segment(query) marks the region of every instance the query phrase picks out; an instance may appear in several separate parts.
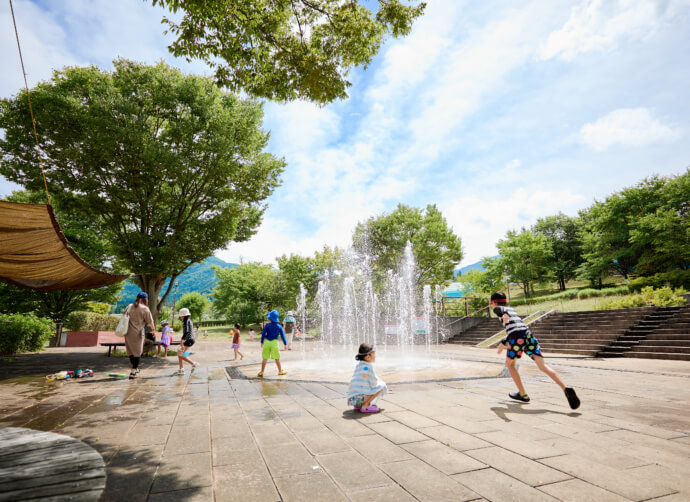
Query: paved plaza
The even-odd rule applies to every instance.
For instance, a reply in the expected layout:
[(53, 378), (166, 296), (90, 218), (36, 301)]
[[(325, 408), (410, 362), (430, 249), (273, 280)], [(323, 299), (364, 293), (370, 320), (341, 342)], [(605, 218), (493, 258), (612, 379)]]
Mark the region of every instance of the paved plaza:
[[(395, 368), (384, 363), (386, 353), (377, 354), (377, 373), (390, 384), (379, 414), (363, 415), (346, 407), (347, 370), (332, 368), (317, 350), (282, 353), (287, 376), (277, 379), (275, 365), (269, 363), (264, 380), (255, 379), (259, 361), (259, 342), (243, 344), (245, 361), (231, 361), (230, 343), (199, 342), (194, 348), (199, 367), (183, 376), (173, 375), (177, 359), (145, 359), (138, 381), (106, 378), (107, 371), (128, 372), (127, 359), (104, 356), (102, 348), (50, 349), (40, 354), (22, 355), (0, 361), (0, 426), (23, 427), (67, 435), (83, 441), (101, 453), (108, 473), (102, 501), (368, 501), (548, 501), (690, 501), (690, 362), (629, 359), (603, 360), (554, 356), (546, 359), (580, 395), (583, 405), (573, 412), (559, 388), (538, 371), (531, 361), (523, 361), (519, 367), (532, 402), (525, 405), (510, 401), (506, 394), (515, 389), (510, 378), (501, 377), (502, 359), (492, 350), (445, 345), (428, 354), (420, 348), (414, 355), (441, 359), (436, 368)], [(45, 383), (42, 374), (79, 367), (93, 367), (96, 377), (57, 384)]]

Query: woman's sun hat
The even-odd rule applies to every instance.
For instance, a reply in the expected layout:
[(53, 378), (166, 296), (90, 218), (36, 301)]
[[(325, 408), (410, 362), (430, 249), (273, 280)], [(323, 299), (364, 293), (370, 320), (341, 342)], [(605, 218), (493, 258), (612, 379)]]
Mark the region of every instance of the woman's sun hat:
[(188, 308), (181, 308), (178, 314), (178, 317), (181, 317), (190, 316), (191, 314)]

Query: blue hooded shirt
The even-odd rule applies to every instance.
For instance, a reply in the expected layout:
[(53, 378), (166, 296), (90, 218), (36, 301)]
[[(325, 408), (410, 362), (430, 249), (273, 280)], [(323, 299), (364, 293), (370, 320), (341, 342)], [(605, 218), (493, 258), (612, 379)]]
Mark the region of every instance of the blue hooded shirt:
[(279, 312), (273, 310), (267, 314), (267, 317), (271, 322), (264, 327), (262, 331), (261, 342), (263, 344), (265, 339), (270, 341), (275, 340), (281, 337), (284, 345), (287, 345), (285, 334), (282, 326), (278, 323), (279, 317)]

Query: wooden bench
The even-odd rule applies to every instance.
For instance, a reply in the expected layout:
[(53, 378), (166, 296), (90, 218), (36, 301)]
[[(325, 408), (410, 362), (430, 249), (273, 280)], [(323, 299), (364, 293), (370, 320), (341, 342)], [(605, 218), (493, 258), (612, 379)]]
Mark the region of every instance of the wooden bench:
[[(103, 342), (105, 343), (100, 343), (100, 346), (104, 346), (108, 347), (108, 352), (107, 356), (110, 357), (112, 352), (113, 348), (120, 347), (124, 347), (126, 343), (122, 342)], [(169, 345), (178, 345), (181, 343), (178, 341), (174, 341)], [(160, 345), (159, 341), (154, 342), (154, 346)]]

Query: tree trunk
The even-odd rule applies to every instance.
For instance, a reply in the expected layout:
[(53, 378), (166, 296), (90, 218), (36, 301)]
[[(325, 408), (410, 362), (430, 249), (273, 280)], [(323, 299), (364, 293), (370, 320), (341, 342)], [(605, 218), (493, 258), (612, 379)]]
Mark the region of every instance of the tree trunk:
[(565, 280), (563, 277), (559, 277), (559, 287), (560, 291), (565, 291), (566, 287)]
[(159, 294), (165, 282), (166, 278), (159, 275), (148, 276), (146, 275), (137, 275), (136, 280), (142, 291), (148, 294), (148, 304), (155, 324), (157, 325), (162, 309), (162, 302), (159, 302)]

